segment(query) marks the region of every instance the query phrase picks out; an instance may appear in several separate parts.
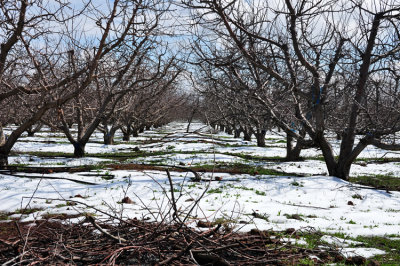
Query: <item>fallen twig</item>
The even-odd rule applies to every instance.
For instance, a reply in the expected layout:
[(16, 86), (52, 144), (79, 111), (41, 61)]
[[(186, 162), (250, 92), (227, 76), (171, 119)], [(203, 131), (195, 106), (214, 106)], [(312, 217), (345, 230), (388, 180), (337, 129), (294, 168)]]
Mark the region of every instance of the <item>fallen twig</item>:
[(121, 237), (116, 237), (106, 231), (97, 224), (92, 216), (87, 216), (87, 220), (97, 229), (102, 233), (108, 237), (119, 242), (127, 242), (127, 240)]
[(98, 184), (90, 182), (79, 180), (69, 178), (50, 176), (31, 176), (21, 175), (9, 173), (3, 173), (1, 174), (6, 175), (23, 178), (42, 179), (47, 179), (60, 180), (64, 180), (71, 181), (77, 183), (88, 185), (98, 185)]

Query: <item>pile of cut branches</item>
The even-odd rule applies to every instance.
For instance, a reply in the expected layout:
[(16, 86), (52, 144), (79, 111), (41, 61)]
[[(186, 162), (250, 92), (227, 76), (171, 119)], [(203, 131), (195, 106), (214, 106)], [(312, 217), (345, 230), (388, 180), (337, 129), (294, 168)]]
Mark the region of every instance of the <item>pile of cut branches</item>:
[[(33, 223), (20, 222), (14, 221), (1, 224), (0, 235), (0, 263), (4, 265), (29, 264), (61, 264), (84, 265), (92, 264), (157, 265), (265, 265), (269, 264), (278, 265), (296, 264), (312, 260), (317, 263), (323, 263), (343, 261), (343, 257), (333, 250), (311, 249), (297, 246), (285, 241), (274, 232), (253, 230), (248, 233), (235, 233), (220, 225), (209, 228), (195, 229), (177, 224), (168, 224), (147, 222), (134, 219), (121, 222), (117, 225), (97, 221), (92, 217), (88, 216), (79, 223), (69, 223), (69, 218), (40, 220)], [(296, 238), (296, 231), (286, 233)], [(279, 236), (285, 236), (284, 231)]]

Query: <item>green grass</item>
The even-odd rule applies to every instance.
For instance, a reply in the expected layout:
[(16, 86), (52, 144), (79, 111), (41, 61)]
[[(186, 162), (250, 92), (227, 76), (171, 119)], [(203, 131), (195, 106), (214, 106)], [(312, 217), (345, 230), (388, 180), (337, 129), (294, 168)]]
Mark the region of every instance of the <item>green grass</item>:
[[(225, 152), (220, 153), (225, 155), (232, 156), (233, 156), (248, 160), (265, 161), (284, 161), (285, 159), (285, 157), (277, 156), (261, 156), (253, 155), (245, 153), (239, 153)], [(241, 147), (243, 147), (242, 145)], [(246, 147), (248, 147), (247, 145)]]
[(25, 209), (18, 209), (13, 212), (0, 212), (0, 221), (9, 220), (13, 219), (10, 217), (15, 214), (28, 215), (36, 212), (39, 211), (44, 210), (41, 208), (27, 208)]
[[(341, 232), (337, 232), (333, 233), (322, 233), (326, 235), (330, 235), (341, 239), (357, 241), (363, 244), (356, 244), (357, 246), (361, 246), (365, 248), (373, 248), (385, 251), (386, 253), (382, 255), (377, 255), (373, 257), (368, 259), (366, 264), (367, 266), (369, 261), (374, 260), (381, 265), (400, 265), (400, 240), (391, 239), (388, 237), (393, 237), (400, 238), (400, 235), (376, 236), (364, 236), (350, 237), (345, 234)], [(349, 247), (357, 247), (350, 244)]]
[(301, 217), (304, 215), (294, 214), (283, 214), (283, 216), (284, 216), (288, 219), (292, 219), (299, 220), (303, 221), (304, 219)]
[(44, 209), (38, 208), (27, 208), (25, 209), (20, 209), (14, 210), (16, 211), (12, 213), (15, 214), (25, 214), (25, 215), (33, 213)]
[(211, 189), (207, 191), (207, 193), (212, 194), (213, 193), (217, 193), (218, 194), (222, 193), (222, 190), (219, 188), (214, 188), (216, 189)]
[(365, 175), (363, 176), (359, 176), (351, 177), (349, 181), (355, 183), (363, 185), (370, 186), (380, 189), (391, 190), (400, 191), (400, 178), (396, 177), (392, 175)]
[(56, 206), (54, 207), (59, 208), (70, 206), (75, 206), (76, 204), (75, 202), (67, 201), (65, 203), (61, 203), (56, 205)]
[[(379, 162), (383, 163), (388, 162), (399, 162), (400, 160), (399, 158), (373, 158), (359, 157), (354, 160), (354, 163), (361, 162), (368, 163)], [(304, 159), (309, 160), (316, 160), (325, 162), (325, 160), (323, 156), (321, 154), (320, 156), (304, 157)], [(335, 156), (335, 160), (338, 160), (338, 156)]]
[(310, 258), (302, 258), (304, 259), (300, 259), (298, 263), (300, 264), (298, 265), (315, 265), (315, 262)]
[(0, 213), (0, 221), (8, 220), (12, 219), (10, 217), (10, 214), (9, 213), (1, 212)]
[(321, 161), (325, 162), (325, 160), (323, 156), (315, 156), (311, 157), (304, 157), (305, 160), (312, 160)]
[(68, 157), (66, 158), (74, 157), (73, 153), (58, 152), (54, 152), (36, 151), (28, 151), (26, 152), (19, 152), (19, 154), (22, 154), (35, 156), (40, 157)]
[(226, 143), (222, 143), (216, 142), (215, 144), (221, 147), (225, 147), (227, 148), (231, 147), (233, 148), (242, 147), (246, 146), (244, 147), (256, 147), (256, 145), (244, 145), (236, 143), (234, 144)]
[(26, 215), (40, 211), (44, 209), (38, 208), (28, 208), (26, 209), (18, 209), (13, 212), (0, 212), (0, 221), (10, 220), (12, 219), (11, 216), (15, 214), (21, 214)]
[(29, 164), (27, 163), (17, 163), (13, 164), (9, 164), (9, 166), (14, 167), (18, 167), (16, 168), (21, 167), (29, 167)]
[[(330, 235), (341, 239), (357, 241), (363, 244), (349, 245), (349, 247), (356, 247), (361, 246), (364, 248), (373, 248), (385, 251), (385, 254), (381, 255), (377, 255), (373, 257), (368, 259), (365, 265), (369, 265), (371, 261), (379, 262), (379, 265), (400, 265), (400, 240), (390, 239), (389, 236), (375, 236), (371, 237), (367, 236), (349, 237), (343, 233), (339, 232), (333, 233), (327, 233), (317, 232), (313, 233), (298, 233), (296, 237), (300, 237), (306, 241), (307, 245), (301, 244), (296, 244), (296, 246), (303, 247), (310, 249), (314, 249), (321, 245), (331, 246), (331, 245), (321, 240), (322, 235)], [(391, 237), (400, 237), (399, 235), (392, 235)]]
[(303, 234), (302, 236), (306, 242), (307, 244), (306, 248), (312, 249), (316, 248), (320, 243), (321, 245), (321, 239), (322, 235), (317, 233), (313, 234)]
[(237, 174), (261, 175), (282, 176), (292, 176), (295, 174), (290, 174), (283, 172), (277, 171), (273, 169), (269, 169), (258, 166), (251, 165), (242, 163), (234, 163), (230, 164), (226, 163), (227, 164), (211, 164), (197, 165), (193, 167), (192, 168), (199, 171), (210, 171), (215, 170), (224, 171)]
[(255, 192), (257, 195), (266, 196), (266, 192), (257, 190)]
[(393, 240), (386, 237), (373, 237), (359, 236), (353, 239), (355, 240), (364, 243), (364, 246), (368, 248), (376, 248), (385, 251), (386, 253), (382, 255), (378, 255), (373, 258), (383, 265), (400, 265), (400, 240)]
[(292, 187), (293, 186), (304, 187), (304, 185), (296, 181), (292, 181), (294, 182), (291, 182)]

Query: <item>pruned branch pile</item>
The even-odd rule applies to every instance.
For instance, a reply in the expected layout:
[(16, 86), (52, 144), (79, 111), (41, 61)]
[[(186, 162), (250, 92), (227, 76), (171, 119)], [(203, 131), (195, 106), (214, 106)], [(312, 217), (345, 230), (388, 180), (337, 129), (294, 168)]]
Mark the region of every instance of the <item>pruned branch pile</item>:
[[(156, 223), (141, 221), (135, 219), (122, 222), (116, 226), (110, 223), (96, 222), (94, 218), (86, 219), (80, 223), (72, 223), (65, 217), (54, 217), (51, 219), (39, 220), (34, 223), (19, 222), (15, 221), (0, 224), (0, 263), (4, 265), (25, 264), (60, 264), (83, 265), (95, 264), (152, 265), (278, 265), (290, 265), (297, 264), (302, 260), (316, 258), (314, 263), (321, 264), (329, 262), (342, 261), (343, 259), (337, 251), (318, 249), (309, 249), (293, 245), (289, 242), (284, 241), (273, 232), (254, 230), (248, 233), (234, 233), (228, 228), (220, 225), (202, 230), (177, 225)], [(288, 232), (292, 237), (296, 237), (296, 232)], [(59, 221), (53, 218), (62, 218)], [(281, 236), (286, 235), (283, 231)]]

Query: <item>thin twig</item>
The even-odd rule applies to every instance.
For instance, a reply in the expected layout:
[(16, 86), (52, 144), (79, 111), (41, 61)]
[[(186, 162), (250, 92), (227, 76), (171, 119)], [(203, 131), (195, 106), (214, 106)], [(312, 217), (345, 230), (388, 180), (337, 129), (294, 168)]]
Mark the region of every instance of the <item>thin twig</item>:
[(169, 182), (171, 194), (171, 198), (172, 204), (174, 210), (173, 217), (177, 219), (180, 222), (178, 223), (182, 223), (182, 221), (179, 216), (177, 208), (174, 194), (174, 190), (172, 180), (170, 173), (168, 169), (166, 169), (166, 171)]
[(106, 231), (97, 224), (92, 216), (87, 216), (87, 220), (97, 229), (106, 236), (121, 243), (122, 242), (127, 242), (127, 240), (121, 237), (116, 237)]

